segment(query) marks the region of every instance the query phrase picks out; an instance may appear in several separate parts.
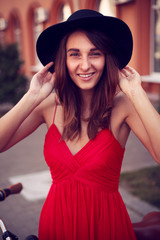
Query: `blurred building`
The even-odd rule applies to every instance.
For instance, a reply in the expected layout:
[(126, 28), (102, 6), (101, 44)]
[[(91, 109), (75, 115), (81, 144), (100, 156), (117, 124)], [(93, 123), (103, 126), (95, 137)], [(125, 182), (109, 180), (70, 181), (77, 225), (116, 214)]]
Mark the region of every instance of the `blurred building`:
[(23, 71), (29, 76), (36, 72), (41, 66), (36, 56), (35, 45), (37, 38), (41, 31), (47, 27), (58, 22), (65, 20), (70, 14), (76, 10), (86, 8), (97, 10), (106, 15), (111, 15), (123, 19), (129, 26), (133, 34), (134, 43), (133, 56), (130, 63), (143, 77), (143, 85), (146, 90), (152, 93), (159, 93), (160, 85), (160, 0), (26, 0), (0, 0), (0, 42), (1, 44), (13, 42), (17, 42), (21, 57), (24, 61)]

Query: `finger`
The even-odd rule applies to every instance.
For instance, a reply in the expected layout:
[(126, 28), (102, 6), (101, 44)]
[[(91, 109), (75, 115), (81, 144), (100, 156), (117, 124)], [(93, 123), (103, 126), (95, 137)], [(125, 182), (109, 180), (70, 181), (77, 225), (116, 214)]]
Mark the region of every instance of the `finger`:
[(55, 62), (50, 62), (45, 66), (48, 68), (50, 68), (54, 63)]
[(51, 62), (49, 63), (42, 68), (42, 70), (40, 70), (40, 73), (43, 74), (47, 72), (50, 67), (55, 63)]
[(131, 74), (137, 73), (135, 69), (129, 66), (124, 67), (127, 69), (125, 70), (127, 70), (131, 73), (133, 73)]
[(129, 75), (129, 73), (125, 68), (120, 71), (122, 77), (128, 77)]
[(51, 78), (51, 83), (54, 84), (56, 76), (56, 74), (54, 72), (53, 74), (49, 73), (53, 76)]
[(119, 79), (124, 78), (125, 78), (125, 76), (123, 72), (121, 71), (123, 70), (119, 71)]
[(137, 73), (134, 68), (130, 67), (131, 66), (126, 66), (126, 67), (122, 69), (122, 71), (125, 77), (128, 77)]

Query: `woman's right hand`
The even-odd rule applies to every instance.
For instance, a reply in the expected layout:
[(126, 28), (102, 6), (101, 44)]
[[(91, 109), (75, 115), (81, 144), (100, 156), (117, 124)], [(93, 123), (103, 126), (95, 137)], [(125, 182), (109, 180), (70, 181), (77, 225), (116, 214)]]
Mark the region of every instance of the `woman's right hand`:
[(31, 81), (29, 90), (30, 94), (33, 94), (36, 98), (37, 100), (41, 102), (42, 101), (47, 97), (49, 96), (49, 95), (52, 91), (54, 87), (55, 75), (55, 73), (51, 74), (48, 70), (53, 64), (53, 62), (50, 62), (38, 72), (34, 75)]

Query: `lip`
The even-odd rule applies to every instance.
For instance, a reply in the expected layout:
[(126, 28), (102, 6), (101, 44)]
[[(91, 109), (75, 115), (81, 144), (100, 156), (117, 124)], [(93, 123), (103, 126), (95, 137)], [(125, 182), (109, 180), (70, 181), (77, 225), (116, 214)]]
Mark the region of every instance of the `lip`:
[(91, 73), (79, 74), (77, 74), (79, 78), (80, 78), (84, 81), (88, 81), (92, 78), (95, 73), (95, 72)]

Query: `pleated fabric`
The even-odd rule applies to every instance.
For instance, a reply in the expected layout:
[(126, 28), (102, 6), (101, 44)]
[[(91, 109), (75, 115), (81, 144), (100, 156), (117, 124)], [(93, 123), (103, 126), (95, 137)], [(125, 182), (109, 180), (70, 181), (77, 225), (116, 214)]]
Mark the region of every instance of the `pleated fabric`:
[(44, 147), (44, 153), (45, 159), (50, 169), (51, 175), (53, 181), (49, 192), (41, 213), (39, 227), (39, 240), (136, 240), (131, 222), (125, 206), (118, 190), (120, 173), (124, 151), (109, 129), (105, 129), (101, 130), (94, 139), (89, 141), (77, 154), (73, 155), (70, 151), (64, 140), (61, 140), (61, 135), (54, 123), (53, 122), (46, 135)]

